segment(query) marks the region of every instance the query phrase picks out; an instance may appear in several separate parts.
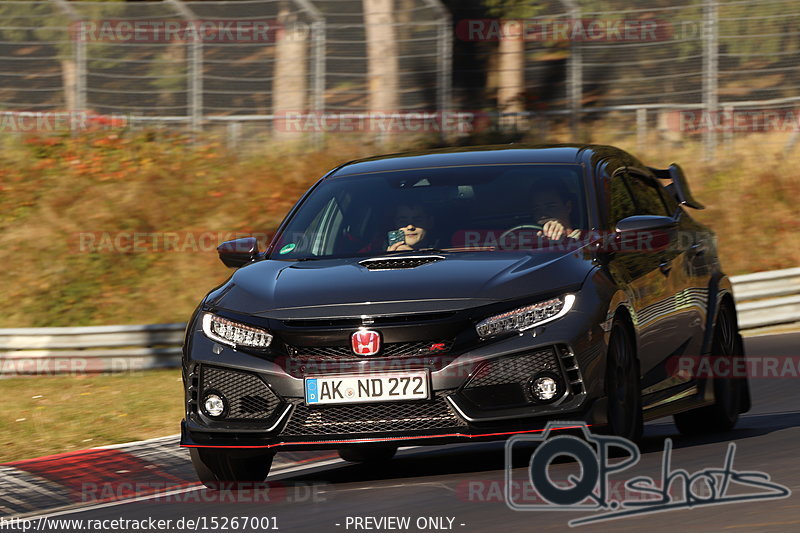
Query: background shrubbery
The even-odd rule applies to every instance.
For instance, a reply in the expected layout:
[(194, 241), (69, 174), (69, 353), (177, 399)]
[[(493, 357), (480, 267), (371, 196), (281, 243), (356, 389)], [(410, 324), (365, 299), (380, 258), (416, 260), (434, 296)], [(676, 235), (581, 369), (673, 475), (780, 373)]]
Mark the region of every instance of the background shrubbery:
[[(80, 250), (80, 234), (88, 232), (271, 232), (306, 188), (328, 170), (347, 160), (402, 148), (397, 146), (378, 148), (354, 142), (328, 141), (323, 149), (302, 151), (283, 146), (266, 146), (238, 155), (213, 139), (192, 142), (181, 136), (157, 132), (105, 132), (75, 137), (5, 138), (0, 153), (0, 257), (5, 305), (0, 327), (45, 326), (177, 322), (184, 321), (205, 292), (231, 274), (218, 260), (214, 252), (89, 252)], [(601, 128), (593, 129), (593, 139), (629, 149), (647, 164), (663, 167), (676, 160), (684, 167), (697, 197), (709, 208), (692, 214), (717, 231), (723, 264), (729, 275), (800, 265), (799, 211), (800, 181), (800, 155), (784, 156), (765, 134), (739, 139), (729, 155), (720, 157), (715, 164), (701, 163), (699, 144), (676, 147), (655, 144), (643, 151), (636, 151), (628, 139), (606, 139)]]

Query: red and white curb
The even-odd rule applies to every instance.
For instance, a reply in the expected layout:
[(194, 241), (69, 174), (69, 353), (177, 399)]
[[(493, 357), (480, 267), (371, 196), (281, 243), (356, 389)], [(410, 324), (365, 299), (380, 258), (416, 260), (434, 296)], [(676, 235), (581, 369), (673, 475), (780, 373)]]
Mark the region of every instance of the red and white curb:
[[(179, 447), (180, 434), (166, 437), (95, 448), (0, 464), (0, 517), (21, 517), (54, 513), (70, 509), (94, 507), (100, 504), (109, 504), (170, 496), (200, 489), (187, 449)], [(278, 453), (273, 463), (272, 474), (281, 474), (324, 464), (339, 462), (335, 453), (325, 452)]]

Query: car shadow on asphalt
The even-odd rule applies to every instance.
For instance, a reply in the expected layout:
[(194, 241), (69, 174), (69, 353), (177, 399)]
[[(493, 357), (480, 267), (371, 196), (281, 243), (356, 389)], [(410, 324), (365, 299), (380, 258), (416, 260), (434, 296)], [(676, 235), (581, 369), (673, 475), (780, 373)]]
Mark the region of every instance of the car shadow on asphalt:
[[(375, 464), (356, 464), (343, 462), (320, 471), (297, 475), (282, 480), (286, 485), (320, 482), (331, 484), (358, 483), (377, 481), (396, 481), (408, 478), (435, 478), (439, 476), (454, 476), (495, 472), (500, 478), (505, 467), (504, 442), (486, 442), (432, 447), (423, 447), (402, 451), (391, 461)], [(639, 446), (642, 455), (663, 453), (665, 438), (671, 438), (675, 449), (688, 448), (710, 444), (744, 440), (765, 435), (788, 428), (800, 427), (800, 412), (782, 412), (747, 416), (742, 418), (736, 428), (731, 431), (699, 436), (682, 436), (673, 424), (667, 423), (645, 425), (645, 435)], [(526, 468), (536, 444), (515, 445), (512, 455), (513, 468)], [(554, 463), (570, 462), (571, 458), (559, 457)]]
[(800, 412), (775, 412), (742, 416), (734, 429), (730, 431), (693, 436), (685, 436), (680, 434), (675, 426), (670, 423), (648, 425), (645, 438), (640, 446), (641, 453), (657, 452), (663, 450), (663, 442), (665, 438), (672, 438), (674, 449), (710, 444), (744, 440), (750, 438), (767, 435), (773, 432), (800, 426)]

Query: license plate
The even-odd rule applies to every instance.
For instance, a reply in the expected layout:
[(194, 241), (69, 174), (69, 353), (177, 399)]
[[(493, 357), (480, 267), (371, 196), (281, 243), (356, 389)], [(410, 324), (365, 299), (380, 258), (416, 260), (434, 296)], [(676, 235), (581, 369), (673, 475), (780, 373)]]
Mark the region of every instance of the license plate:
[(359, 403), (366, 402), (379, 402), (428, 399), (430, 396), (428, 374), (424, 372), (417, 372), (328, 376), (322, 377), (310, 377), (305, 379), (305, 397), (307, 405)]

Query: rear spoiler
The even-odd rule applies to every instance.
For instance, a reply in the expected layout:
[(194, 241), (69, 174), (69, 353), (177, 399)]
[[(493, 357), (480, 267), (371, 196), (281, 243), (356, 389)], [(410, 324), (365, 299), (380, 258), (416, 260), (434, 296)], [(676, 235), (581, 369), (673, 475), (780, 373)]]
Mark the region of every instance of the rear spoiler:
[(694, 209), (705, 209), (705, 207), (692, 196), (687, 180), (682, 170), (679, 165), (673, 163), (666, 169), (659, 169), (648, 167), (658, 178), (671, 180), (671, 182), (666, 188), (676, 199), (679, 204), (688, 206)]

